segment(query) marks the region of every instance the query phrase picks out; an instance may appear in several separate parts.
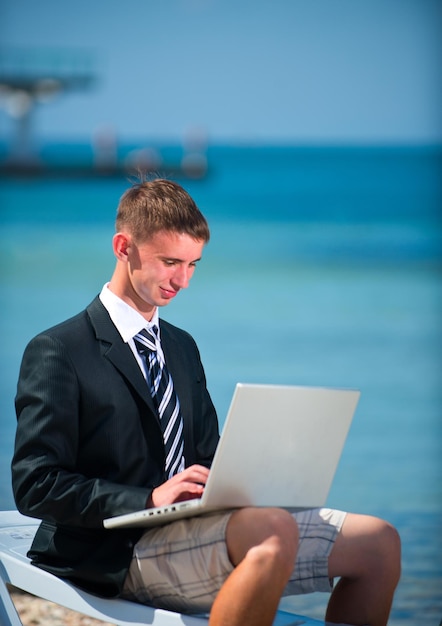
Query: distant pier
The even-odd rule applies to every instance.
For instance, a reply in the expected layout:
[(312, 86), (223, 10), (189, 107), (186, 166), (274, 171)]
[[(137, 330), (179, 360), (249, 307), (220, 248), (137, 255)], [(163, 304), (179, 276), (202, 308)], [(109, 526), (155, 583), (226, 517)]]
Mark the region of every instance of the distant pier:
[(118, 157), (118, 145), (111, 129), (102, 129), (95, 134), (91, 142), (92, 156), (81, 161), (68, 158), (68, 150), (64, 151), (63, 159), (44, 159), (34, 145), (34, 114), (36, 107), (72, 91), (87, 90), (95, 87), (98, 81), (95, 58), (92, 53), (83, 50), (38, 48), (34, 49), (0, 49), (0, 105), (14, 125), (14, 132), (6, 156), (0, 162), (0, 178), (107, 178), (124, 177), (157, 173), (161, 175), (196, 179), (205, 177), (208, 170), (205, 143), (198, 134), (188, 137), (183, 146), (183, 156), (176, 162), (167, 162), (156, 149), (141, 146), (123, 159)]

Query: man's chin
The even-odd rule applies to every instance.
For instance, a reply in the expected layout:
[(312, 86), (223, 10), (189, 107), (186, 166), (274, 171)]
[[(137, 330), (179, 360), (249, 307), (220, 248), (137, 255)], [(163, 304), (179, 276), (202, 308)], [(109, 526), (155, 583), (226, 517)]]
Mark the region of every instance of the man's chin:
[(166, 306), (171, 302), (172, 298), (161, 298), (154, 304), (158, 307), (162, 307)]

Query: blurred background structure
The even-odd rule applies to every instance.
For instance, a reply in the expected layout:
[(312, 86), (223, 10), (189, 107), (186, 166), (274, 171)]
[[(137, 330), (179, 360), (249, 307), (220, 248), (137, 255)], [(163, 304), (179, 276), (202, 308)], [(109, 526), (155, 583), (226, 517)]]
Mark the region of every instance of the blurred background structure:
[(32, 171), (32, 167), (38, 167), (41, 163), (34, 144), (36, 131), (34, 119), (37, 105), (48, 103), (67, 92), (74, 90), (87, 90), (94, 84), (95, 76), (90, 56), (81, 49), (70, 50), (62, 49), (47, 49), (39, 47), (34, 49), (22, 48), (6, 48), (0, 51), (0, 105), (15, 126), (14, 134), (6, 161), (14, 173), (14, 166), (19, 174), (21, 168)]
[[(15, 426), (13, 401), (22, 352), (30, 337), (84, 308), (109, 277), (114, 266), (110, 243), (117, 200), (139, 170), (168, 175), (184, 184), (208, 218), (213, 235), (190, 288), (160, 314), (193, 334), (201, 350), (210, 388), (222, 425), (235, 381), (360, 387), (361, 400), (330, 495), (330, 505), (384, 516), (397, 526), (403, 539), (403, 575), (392, 612), (391, 626), (434, 626), (442, 618), (442, 324), (442, 3), (438, 0), (258, 0), (251, 4), (232, 0), (146, 0), (61, 3), (54, 0), (4, 0), (0, 5), (1, 60), (0, 69), (0, 322), (2, 340), (0, 368), (0, 507), (13, 508), (9, 469)], [(321, 618), (326, 598), (316, 595), (292, 599), (297, 611)], [(256, 341), (269, 326), (270, 345)]]

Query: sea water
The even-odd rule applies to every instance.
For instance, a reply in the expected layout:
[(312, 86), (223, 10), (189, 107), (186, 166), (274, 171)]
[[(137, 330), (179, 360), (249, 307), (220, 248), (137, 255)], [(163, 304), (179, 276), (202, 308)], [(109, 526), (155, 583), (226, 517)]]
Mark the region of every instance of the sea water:
[[(403, 541), (403, 573), (389, 622), (394, 626), (437, 625), (442, 617), (442, 551), (440, 526), (442, 521), (442, 438), (441, 225), (442, 189), (440, 183), (441, 150), (429, 149), (210, 147), (208, 176), (201, 181), (181, 180), (208, 218), (213, 235), (188, 289), (160, 314), (193, 334), (200, 348), (209, 386), (222, 426), (236, 381), (360, 388), (361, 398), (327, 503), (332, 507), (383, 516), (397, 526)], [(89, 303), (112, 273), (114, 262), (111, 246), (115, 208), (128, 180), (2, 180), (0, 192), (1, 287), (0, 508), (13, 508), (9, 469), (15, 425), (13, 402), (22, 352), (28, 340), (38, 332), (80, 311)], [(283, 601), (285, 605), (315, 617), (322, 617), (327, 597), (315, 594)]]

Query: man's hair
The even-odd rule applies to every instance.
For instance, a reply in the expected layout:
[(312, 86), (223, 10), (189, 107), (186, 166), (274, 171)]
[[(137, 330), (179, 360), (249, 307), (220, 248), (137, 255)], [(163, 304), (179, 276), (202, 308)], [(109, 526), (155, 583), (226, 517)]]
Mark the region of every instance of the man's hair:
[(192, 239), (208, 242), (210, 237), (210, 231), (206, 220), (188, 193), (179, 184), (163, 179), (156, 179), (135, 184), (124, 193), (119, 202), (116, 220), (116, 232), (128, 231), (137, 243), (147, 242), (153, 235), (161, 231), (166, 231), (189, 235)]

